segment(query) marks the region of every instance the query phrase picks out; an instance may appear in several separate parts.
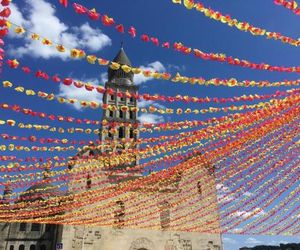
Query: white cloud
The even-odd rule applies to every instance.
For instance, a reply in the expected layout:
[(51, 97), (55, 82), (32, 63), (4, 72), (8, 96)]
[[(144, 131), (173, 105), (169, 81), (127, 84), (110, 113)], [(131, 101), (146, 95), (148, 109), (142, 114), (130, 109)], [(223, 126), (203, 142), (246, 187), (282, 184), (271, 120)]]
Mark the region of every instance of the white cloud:
[[(68, 48), (76, 48), (87, 49), (93, 52), (98, 51), (107, 46), (111, 45), (111, 39), (99, 29), (93, 29), (88, 23), (84, 24), (79, 27), (70, 27), (59, 20), (55, 15), (55, 8), (49, 3), (44, 0), (25, 0), (25, 6), (20, 6), (12, 5), (12, 16), (10, 19), (14, 24), (25, 26), (25, 29), (35, 32), (57, 43), (62, 44)], [(56, 50), (54, 46), (43, 46), (39, 41), (35, 41), (24, 35), (25, 45), (20, 47), (16, 47), (10, 46), (9, 50), (9, 54), (20, 57), (27, 55), (35, 57), (40, 57), (46, 59), (54, 57), (58, 57), (64, 59), (68, 58), (70, 52), (61, 53)], [(21, 13), (18, 7), (22, 7), (25, 12)]]
[(242, 228), (235, 228), (229, 231), (228, 232), (235, 234), (239, 234), (243, 231)]
[[(25, 20), (19, 8), (16, 4), (12, 3), (9, 6), (11, 10), (11, 15), (9, 16), (9, 20), (13, 23), (24, 26), (28, 24), (29, 22)], [(14, 34), (14, 32), (10, 32), (9, 35), (10, 36)]]
[(138, 107), (140, 108), (144, 108), (149, 106), (153, 104), (155, 102), (151, 100), (146, 100), (142, 99), (138, 101)]
[(81, 47), (85, 47), (91, 50), (92, 51), (98, 51), (108, 45), (111, 45), (111, 39), (107, 36), (101, 32), (102, 31), (98, 29), (94, 29), (87, 23), (79, 27), (80, 28), (76, 27), (74, 29), (78, 34), (82, 34), (82, 36), (80, 40), (79, 41), (79, 46)]
[(164, 120), (163, 116), (156, 115), (154, 114), (149, 114), (145, 113), (141, 115), (140, 114), (139, 118), (138, 118), (141, 123), (151, 123), (155, 124), (157, 123), (164, 122)]
[(166, 108), (165, 106), (151, 100), (146, 100), (142, 99), (138, 101), (138, 107), (141, 108), (145, 108), (151, 106), (153, 106), (160, 109), (164, 109)]
[(221, 192), (222, 193), (226, 193), (230, 192), (230, 189), (228, 187), (223, 184), (220, 184), (220, 183), (216, 185), (217, 190)]
[(108, 80), (108, 77), (106, 72), (104, 72), (100, 74), (100, 84), (104, 85)]
[(231, 244), (237, 244), (237, 241), (235, 239), (228, 237), (224, 237), (223, 240), (224, 243)]
[(169, 71), (173, 71), (174, 70), (178, 72), (182, 72), (186, 71), (186, 67), (187, 66), (183, 65), (178, 66), (180, 65), (168, 64), (168, 69)]
[(248, 239), (244, 242), (247, 244), (255, 245), (258, 244), (262, 244), (262, 241), (259, 240), (255, 238), (251, 237), (250, 238), (246, 238)]
[(287, 241), (279, 241), (278, 245), (279, 244), (289, 244), (289, 242)]
[[(146, 66), (140, 66), (140, 68), (144, 70), (148, 70), (154, 72), (161, 72), (166, 71), (166, 70), (164, 66), (161, 62), (157, 61), (150, 63)], [(136, 85), (139, 85), (148, 81), (152, 80), (154, 78), (149, 77), (145, 77), (142, 73), (140, 74), (136, 74), (134, 77), (134, 81)]]
[[(58, 96), (60, 96), (69, 99), (75, 99), (81, 101), (92, 101), (100, 103), (102, 103), (102, 94), (101, 94), (94, 90), (92, 91), (86, 91), (84, 87), (80, 88), (78, 88), (73, 85), (67, 86), (63, 84), (61, 84), (60, 83)], [(92, 85), (96, 86), (100, 85), (98, 79), (91, 78), (93, 79), (86, 79), (82, 82), (93, 84)], [(80, 104), (77, 102), (74, 104), (69, 104), (77, 110), (81, 110), (83, 109)], [(74, 81), (79, 81), (75, 79), (74, 79)]]
[(260, 208), (255, 208), (254, 210), (250, 211), (236, 211), (233, 215), (237, 217), (241, 217), (245, 219), (252, 217), (257, 217), (262, 216), (266, 214), (264, 210)]
[(252, 192), (247, 192), (249, 191), (246, 192), (242, 195), (250, 197), (254, 195), (253, 194)]
[[(143, 123), (151, 123), (156, 124), (162, 122), (164, 122), (164, 117), (160, 115), (143, 113), (137, 118)], [(154, 106), (154, 107), (163, 109), (166, 107), (162, 105), (151, 100), (145, 100), (143, 99), (138, 101), (138, 107), (141, 108), (146, 108), (150, 106)]]
[[(232, 192), (230, 188), (221, 183), (220, 183), (216, 185), (216, 186), (218, 193), (218, 201), (221, 202), (230, 202), (235, 200), (234, 192)], [(243, 193), (243, 195), (249, 197), (253, 196), (253, 193), (247, 191)]]

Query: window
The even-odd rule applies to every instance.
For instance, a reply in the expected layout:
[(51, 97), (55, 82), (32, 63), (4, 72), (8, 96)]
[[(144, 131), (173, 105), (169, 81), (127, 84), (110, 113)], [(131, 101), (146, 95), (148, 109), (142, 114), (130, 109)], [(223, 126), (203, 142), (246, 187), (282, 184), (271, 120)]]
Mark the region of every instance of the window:
[(30, 250), (36, 250), (36, 246), (34, 245), (30, 245)]
[(124, 226), (125, 222), (125, 206), (124, 202), (120, 201), (117, 201), (116, 204), (116, 208), (114, 216), (115, 220), (114, 222), (117, 228), (122, 228)]
[(160, 204), (160, 219), (161, 229), (164, 230), (168, 229), (170, 226), (170, 206), (168, 202), (165, 201)]
[(14, 246), (12, 245), (10, 245), (9, 250), (14, 250)]
[(124, 118), (124, 112), (121, 110), (119, 110), (119, 118)]
[(113, 133), (111, 132), (111, 128), (108, 128), (108, 138), (112, 138), (111, 139), (113, 138)]
[(33, 223), (31, 227), (31, 231), (40, 231), (41, 225), (37, 223)]
[(125, 102), (126, 99), (123, 95), (121, 98), (120, 96), (120, 101)]
[(199, 180), (197, 183), (197, 190), (199, 195), (202, 195), (202, 188), (201, 183)]
[(130, 102), (133, 103), (134, 102), (134, 98), (132, 97), (130, 97)]
[(45, 229), (46, 232), (50, 232), (52, 228), (52, 225), (50, 224), (46, 224)]
[(134, 138), (134, 135), (133, 128), (130, 128), (130, 138)]
[(26, 231), (26, 223), (20, 223), (19, 231)]
[(125, 134), (124, 127), (119, 127), (119, 138), (125, 138)]
[(112, 117), (113, 119), (114, 113), (111, 109), (109, 112), (109, 117)]
[(130, 115), (130, 119), (134, 119), (134, 112), (130, 110), (129, 115)]
[(19, 250), (25, 250), (25, 246), (23, 244), (19, 246)]
[(112, 102), (115, 98), (114, 94), (110, 94), (112, 95), (109, 95), (109, 98)]

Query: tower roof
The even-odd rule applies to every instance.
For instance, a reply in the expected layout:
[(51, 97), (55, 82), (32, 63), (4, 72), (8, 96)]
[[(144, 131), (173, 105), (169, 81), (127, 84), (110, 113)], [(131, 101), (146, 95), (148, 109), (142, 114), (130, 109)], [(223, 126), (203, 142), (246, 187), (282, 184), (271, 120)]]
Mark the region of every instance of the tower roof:
[[(126, 72), (120, 67), (119, 69), (115, 70), (110, 67), (108, 69), (108, 80), (111, 84), (112, 83), (120, 85), (133, 85), (133, 81), (134, 75), (132, 71), (128, 72)], [(118, 53), (112, 61), (121, 65), (121, 66), (126, 65), (131, 67), (132, 66), (130, 61), (123, 48), (124, 47), (121, 47)]]
[(130, 61), (123, 48), (122, 46), (120, 50), (113, 60), (113, 62), (116, 62), (122, 65), (125, 65), (132, 66)]

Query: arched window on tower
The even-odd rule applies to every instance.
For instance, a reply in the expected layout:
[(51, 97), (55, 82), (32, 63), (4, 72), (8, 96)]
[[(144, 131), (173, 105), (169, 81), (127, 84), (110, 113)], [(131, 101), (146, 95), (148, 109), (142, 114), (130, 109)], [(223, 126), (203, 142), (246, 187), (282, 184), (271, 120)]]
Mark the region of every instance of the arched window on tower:
[(125, 223), (125, 205), (123, 201), (117, 201), (116, 204), (116, 209), (114, 213), (114, 223), (117, 228), (119, 228), (119, 229), (124, 227)]
[(134, 138), (134, 131), (133, 133), (134, 129), (132, 128), (130, 128), (130, 137), (131, 139)]
[(167, 201), (163, 201), (159, 206), (160, 210), (160, 220), (161, 228), (162, 230), (166, 230), (169, 229), (170, 225), (170, 206), (168, 202)]
[(109, 139), (113, 139), (113, 133), (111, 131), (111, 127), (108, 127), (108, 131), (107, 129), (108, 133), (108, 137)]
[(124, 95), (120, 97), (120, 101), (125, 102), (126, 101), (126, 97)]
[(116, 95), (113, 94), (109, 95), (109, 100), (113, 101), (114, 99), (115, 101), (115, 96)]
[(125, 128), (123, 127), (119, 127), (119, 138), (125, 138)]
[(10, 245), (9, 250), (14, 250), (14, 246), (12, 245)]
[(19, 246), (19, 250), (25, 250), (25, 244), (24, 246), (23, 244)]
[(119, 118), (124, 118), (125, 114), (124, 116), (124, 111), (120, 110), (119, 111)]
[(134, 119), (134, 113), (131, 109), (129, 112), (130, 119)]
[(30, 250), (36, 250), (36, 246), (34, 245), (30, 245)]

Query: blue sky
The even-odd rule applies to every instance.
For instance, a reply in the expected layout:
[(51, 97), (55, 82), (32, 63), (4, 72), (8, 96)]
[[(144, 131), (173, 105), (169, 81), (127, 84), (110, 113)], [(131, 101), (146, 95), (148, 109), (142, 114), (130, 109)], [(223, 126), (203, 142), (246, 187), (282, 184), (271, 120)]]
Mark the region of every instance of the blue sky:
[[(194, 58), (193, 56), (187, 56), (149, 44), (145, 44), (138, 39), (132, 39), (126, 35), (121, 35), (112, 28), (105, 27), (99, 22), (93, 22), (86, 18), (76, 15), (71, 8), (64, 9), (55, 1), (39, 0), (14, 0), (12, 21), (53, 40), (62, 42), (68, 46), (80, 47), (103, 58), (112, 59), (120, 48), (120, 41), (124, 41), (124, 47), (134, 66), (142, 66), (153, 70), (166, 71), (173, 73), (179, 72), (183, 75), (210, 78), (229, 78), (233, 77), (243, 80), (264, 80), (274, 81), (299, 78), (299, 74), (291, 74), (253, 70)], [(207, 18), (196, 11), (189, 11), (182, 7), (173, 5), (170, 0), (161, 1), (157, 0), (148, 1), (144, 0), (135, 1), (131, 0), (82, 1), (77, 2), (114, 17), (117, 22), (123, 24), (127, 27), (131, 25), (135, 26), (139, 35), (145, 33), (167, 41), (182, 42), (186, 45), (208, 52), (222, 53), (258, 63), (263, 62), (275, 65), (299, 66), (299, 48), (293, 47), (274, 40), (268, 40), (263, 37), (256, 37)], [(75, 79), (91, 82), (95, 84), (103, 84), (106, 78), (106, 68), (95, 65), (90, 65), (83, 61), (72, 61), (65, 57), (60, 57), (57, 53), (29, 40), (11, 35), (6, 41), (7, 58), (19, 58), (22, 65), (26, 65), (35, 70), (41, 69), (47, 71), (51, 75), (58, 73), (62, 76), (70, 76)], [(225, 1), (205, 0), (204, 4), (240, 20), (247, 21), (256, 26), (265, 28), (270, 31), (276, 31), (295, 38), (300, 37), (299, 22), (300, 18), (285, 9), (274, 5), (272, 0), (235, 0)], [(272, 93), (279, 88), (236, 88), (193, 86), (188, 84), (175, 84), (171, 82), (145, 79), (140, 77), (136, 80), (140, 85), (140, 93), (159, 93), (165, 95), (194, 95), (200, 97), (230, 97), (245, 94), (261, 93)], [(59, 104), (55, 102), (48, 103), (37, 98), (30, 98), (2, 89), (1, 94), (1, 102), (13, 103), (41, 111), (84, 118), (101, 119), (101, 110), (84, 110), (71, 106)], [(73, 97), (101, 101), (101, 96), (95, 95), (90, 95), (49, 82), (37, 79), (9, 69), (5, 65), (2, 78), (27, 87), (54, 93), (67, 97)], [(259, 244), (279, 244), (279, 242), (300, 242), (299, 238), (278, 236), (252, 236), (224, 235), (223, 239), (226, 250), (234, 250), (245, 245), (249, 246)], [(192, 117), (187, 115), (181, 116), (155, 116), (141, 116), (142, 121), (158, 122), (163, 121), (177, 121), (185, 119), (205, 119), (209, 116)], [(45, 123), (45, 121), (24, 116), (1, 110), (1, 119), (13, 119), (26, 122)], [(5, 132), (20, 135), (28, 135), (28, 131), (6, 128)], [(71, 135), (77, 139), (94, 140), (97, 136), (79, 135)], [(51, 136), (44, 132), (38, 132), (40, 136)], [(56, 126), (61, 126), (61, 123), (52, 123)]]

